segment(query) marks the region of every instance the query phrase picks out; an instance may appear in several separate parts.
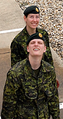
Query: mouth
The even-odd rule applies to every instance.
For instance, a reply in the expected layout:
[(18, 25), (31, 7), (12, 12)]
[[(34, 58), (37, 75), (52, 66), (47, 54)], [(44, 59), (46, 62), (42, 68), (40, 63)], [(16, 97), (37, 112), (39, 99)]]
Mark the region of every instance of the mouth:
[(40, 50), (36, 48), (32, 49), (35, 51), (39, 51)]
[(33, 26), (37, 25), (37, 23), (32, 23)]

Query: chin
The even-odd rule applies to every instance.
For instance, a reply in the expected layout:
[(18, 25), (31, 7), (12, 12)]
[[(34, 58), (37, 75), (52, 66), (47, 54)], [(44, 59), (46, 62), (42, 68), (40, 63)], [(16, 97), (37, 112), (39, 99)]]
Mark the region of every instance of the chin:
[(32, 29), (36, 29), (36, 27), (31, 27)]
[(36, 54), (34, 54), (34, 56), (38, 56), (38, 57), (42, 55)]
[(31, 26), (31, 28), (37, 28), (38, 25), (34, 26)]

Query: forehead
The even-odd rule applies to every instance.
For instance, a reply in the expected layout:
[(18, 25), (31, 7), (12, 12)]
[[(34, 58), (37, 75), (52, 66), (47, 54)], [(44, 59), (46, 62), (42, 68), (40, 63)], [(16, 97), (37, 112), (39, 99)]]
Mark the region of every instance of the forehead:
[(30, 15), (29, 13), (27, 17), (30, 16), (39, 16), (41, 15), (37, 14), (30, 13)]
[(33, 42), (45, 42), (41, 39), (32, 39), (30, 42), (30, 43)]

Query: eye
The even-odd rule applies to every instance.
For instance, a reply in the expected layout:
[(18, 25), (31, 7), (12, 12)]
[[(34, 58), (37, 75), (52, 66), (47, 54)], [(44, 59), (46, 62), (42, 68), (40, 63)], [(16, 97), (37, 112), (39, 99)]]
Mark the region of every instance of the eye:
[(40, 18), (40, 16), (38, 15), (36, 15), (36, 18)]
[(44, 44), (40, 41), (38, 41), (38, 44)]
[(34, 44), (35, 42), (36, 41), (31, 41), (30, 44)]
[(32, 14), (30, 17), (31, 18), (33, 18)]

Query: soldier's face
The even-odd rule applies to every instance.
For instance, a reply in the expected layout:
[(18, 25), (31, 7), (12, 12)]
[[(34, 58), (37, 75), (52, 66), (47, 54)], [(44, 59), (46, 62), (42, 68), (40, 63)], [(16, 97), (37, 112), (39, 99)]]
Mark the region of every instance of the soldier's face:
[(29, 53), (29, 55), (34, 56), (41, 56), (42, 57), (44, 52), (46, 52), (46, 47), (43, 40), (39, 39), (34, 39), (30, 41), (28, 47), (27, 45), (27, 50)]
[(25, 23), (26, 21), (26, 26), (32, 28), (36, 28), (38, 26), (40, 19), (40, 15), (38, 14), (30, 14), (26, 17), (25, 15), (24, 17)]

